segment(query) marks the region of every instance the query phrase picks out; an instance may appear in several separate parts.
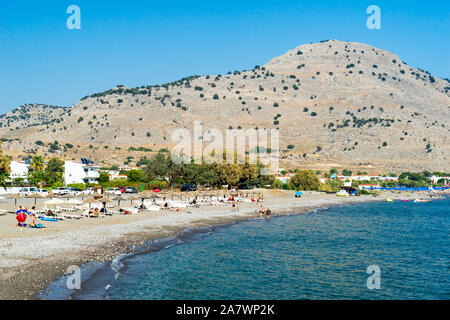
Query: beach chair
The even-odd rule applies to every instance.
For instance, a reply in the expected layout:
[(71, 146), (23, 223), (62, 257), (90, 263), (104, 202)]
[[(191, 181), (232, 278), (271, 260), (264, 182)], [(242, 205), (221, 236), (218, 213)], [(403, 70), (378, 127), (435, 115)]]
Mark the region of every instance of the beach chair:
[(63, 217), (67, 219), (74, 219), (78, 220), (82, 218), (83, 217), (79, 215), (63, 214), (62, 215)]

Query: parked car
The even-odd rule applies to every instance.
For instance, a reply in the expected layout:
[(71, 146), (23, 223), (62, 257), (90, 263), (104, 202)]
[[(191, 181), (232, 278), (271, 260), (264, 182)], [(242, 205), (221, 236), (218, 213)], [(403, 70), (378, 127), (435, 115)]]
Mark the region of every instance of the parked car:
[(137, 189), (134, 187), (128, 187), (125, 189), (125, 193), (131, 193), (135, 194), (139, 192), (138, 189)]
[(81, 189), (75, 188), (69, 188), (69, 194), (76, 196), (78, 196), (84, 193), (83, 192)]
[(38, 189), (37, 193), (41, 195), (41, 196), (45, 196), (45, 197), (49, 195), (49, 191), (45, 189)]
[(244, 190), (251, 190), (255, 187), (254, 186), (247, 184), (240, 184), (237, 189)]
[(122, 186), (120, 186), (116, 188), (121, 189), (119, 190), (123, 193), (125, 193), (126, 187)]
[(38, 189), (34, 187), (25, 187), (21, 189), (18, 194), (19, 194), (19, 195), (24, 197), (34, 193), (38, 193)]
[(106, 194), (121, 195), (122, 195), (122, 193), (121, 189), (117, 188), (109, 188), (111, 189), (107, 189), (105, 192)]
[(93, 195), (95, 191), (94, 188), (88, 188), (84, 190), (83, 189), (83, 194), (88, 195)]
[(181, 186), (181, 192), (190, 191), (195, 191), (197, 190), (197, 186), (194, 184), (192, 184), (188, 183), (190, 184), (185, 184)]
[(52, 189), (52, 193), (55, 195), (65, 195), (69, 193), (69, 188), (65, 187), (59, 187), (61, 188), (56, 188)]

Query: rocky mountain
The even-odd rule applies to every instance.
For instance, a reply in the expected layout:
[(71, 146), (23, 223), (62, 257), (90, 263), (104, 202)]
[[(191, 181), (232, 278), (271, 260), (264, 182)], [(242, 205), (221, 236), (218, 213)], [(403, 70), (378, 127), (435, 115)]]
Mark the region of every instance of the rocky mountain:
[(106, 165), (130, 163), (161, 149), (171, 147), (170, 136), (178, 128), (192, 129), (194, 120), (202, 120), (204, 130), (211, 128), (219, 129), (278, 128), (280, 133), (281, 161), (282, 166), (311, 168), (320, 170), (333, 167), (374, 172), (431, 170), (436, 171), (450, 171), (449, 159), (450, 143), (450, 83), (419, 69), (409, 66), (393, 53), (364, 44), (332, 40), (300, 46), (270, 61), (263, 66), (255, 66), (252, 70), (232, 71), (225, 75), (195, 76), (159, 86), (144, 86), (132, 89), (122, 86), (86, 97), (69, 109), (39, 105), (25, 105), (0, 117), (0, 136), (4, 141), (2, 147), (5, 152), (16, 157), (34, 153), (71, 159), (86, 156)]

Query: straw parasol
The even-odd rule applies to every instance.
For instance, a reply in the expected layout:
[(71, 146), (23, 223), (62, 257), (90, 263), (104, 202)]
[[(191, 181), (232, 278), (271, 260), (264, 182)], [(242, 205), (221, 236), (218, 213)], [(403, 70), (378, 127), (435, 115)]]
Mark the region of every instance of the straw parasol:
[(96, 199), (92, 198), (88, 198), (84, 200), (83, 199), (83, 203), (88, 203), (89, 205), (89, 209), (91, 208), (91, 204), (94, 203), (98, 203), (100, 202)]
[(98, 202), (105, 203), (109, 203), (113, 201), (108, 198), (102, 197), (95, 200)]
[(113, 201), (109, 199), (104, 197), (100, 197), (102, 198), (97, 199), (97, 202), (99, 202), (103, 204), (103, 208), (106, 208), (106, 203), (110, 203)]
[(120, 202), (125, 199), (119, 196), (112, 199), (114, 201), (118, 201), (118, 207), (120, 207)]
[(46, 197), (38, 193), (32, 193), (34, 194), (30, 194), (25, 197), (26, 198), (34, 198), (35, 201), (34, 202), (35, 206), (36, 205), (38, 197), (40, 199), (42, 199), (46, 198)]
[(67, 202), (66, 200), (66, 203), (70, 204), (74, 204), (76, 205), (84, 203), (80, 200), (75, 198), (71, 199), (70, 198)]
[(65, 202), (64, 201), (59, 199), (52, 199), (45, 202), (46, 205), (54, 205), (54, 209), (55, 208), (57, 204), (61, 204)]
[(130, 197), (126, 200), (130, 200), (130, 203), (132, 206), (133, 202), (133, 201), (138, 200), (138, 201), (146, 198), (142, 198), (141, 196), (133, 196), (131, 197)]
[(183, 195), (183, 192), (179, 191), (176, 191), (172, 193), (172, 196), (178, 196), (179, 199), (181, 199)]
[(69, 199), (76, 198), (76, 196), (72, 194), (68, 193), (70, 194), (66, 194), (61, 197), (64, 198)]
[(146, 191), (145, 191), (137, 195), (136, 197), (139, 197), (139, 199), (147, 199), (154, 198), (156, 194), (153, 192), (149, 190), (148, 190)]
[(10, 199), (14, 199), (15, 203), (14, 205), (17, 206), (17, 199), (24, 199), (24, 197), (23, 197), (18, 194), (13, 194), (7, 197)]
[(179, 196), (179, 192), (175, 191), (172, 191), (167, 195), (171, 196), (171, 197), (173, 201), (174, 196)]

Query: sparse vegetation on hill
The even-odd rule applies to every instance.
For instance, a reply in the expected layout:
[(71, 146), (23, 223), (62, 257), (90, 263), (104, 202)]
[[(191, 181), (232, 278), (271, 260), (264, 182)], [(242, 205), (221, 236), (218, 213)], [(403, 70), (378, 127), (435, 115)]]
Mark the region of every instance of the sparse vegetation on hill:
[[(203, 126), (223, 130), (227, 128), (279, 128), (282, 146), (296, 146), (282, 153), (279, 161), (312, 166), (329, 163), (343, 163), (357, 167), (371, 166), (376, 167), (415, 168), (448, 166), (449, 144), (441, 140), (450, 134), (446, 124), (449, 120), (449, 81), (440, 79), (425, 71), (408, 66), (392, 53), (362, 44), (330, 40), (331, 41), (305, 45), (294, 49), (262, 66), (256, 66), (250, 70), (231, 71), (224, 75), (187, 77), (170, 83), (130, 88), (119, 85), (112, 89), (87, 96), (70, 109), (40, 105), (26, 105), (0, 116), (0, 137), (8, 151), (18, 155), (28, 152), (46, 152), (69, 158), (81, 155), (104, 161), (109, 165), (127, 163), (134, 163), (137, 159), (127, 159), (129, 152), (151, 152), (138, 149), (150, 147), (155, 150), (171, 147), (171, 134), (178, 128), (191, 128), (195, 119), (204, 121)], [(320, 151), (316, 150), (317, 145), (322, 146)]]

